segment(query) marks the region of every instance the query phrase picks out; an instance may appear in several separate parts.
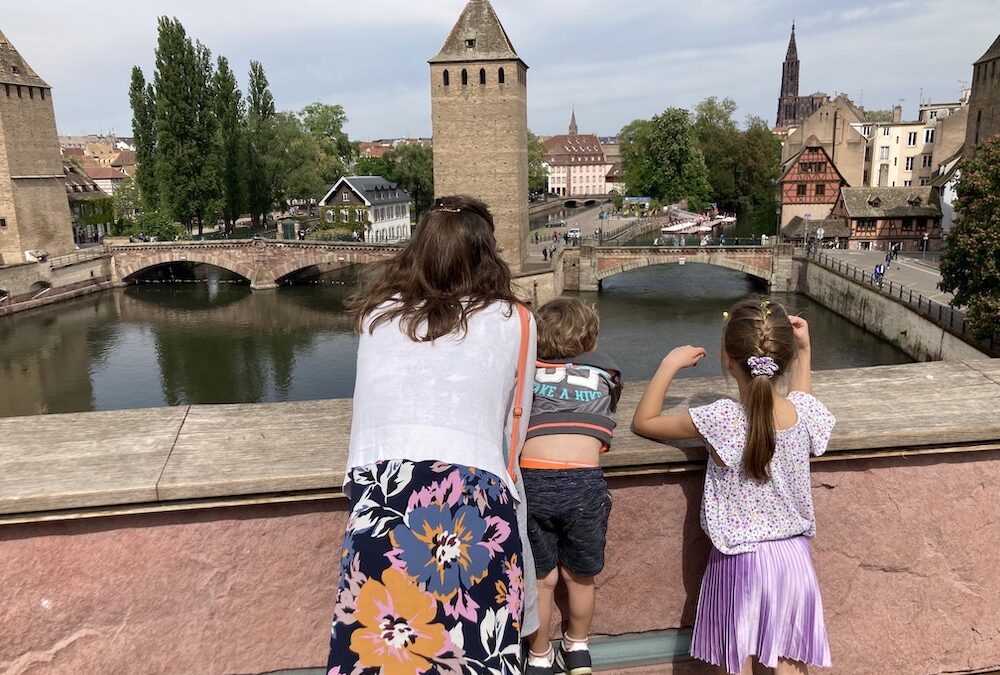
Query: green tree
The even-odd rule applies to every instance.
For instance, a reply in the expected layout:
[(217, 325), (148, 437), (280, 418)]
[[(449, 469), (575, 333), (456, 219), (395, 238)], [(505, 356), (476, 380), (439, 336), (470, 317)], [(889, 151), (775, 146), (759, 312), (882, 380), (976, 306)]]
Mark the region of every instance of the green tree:
[(869, 110), (864, 112), (864, 118), (866, 122), (879, 123), (885, 123), (892, 122), (893, 118), (893, 111), (888, 109), (879, 109), (877, 110)]
[(136, 149), (136, 181), (144, 208), (155, 209), (158, 205), (157, 181), (155, 172), (156, 116), (155, 92), (151, 84), (147, 84), (142, 71), (137, 65), (132, 68), (129, 96), (132, 112), (132, 125), (134, 141)]
[(221, 191), (221, 212), (227, 228), (231, 229), (245, 208), (246, 202), (246, 181), (245, 106), (234, 75), (226, 58), (221, 56), (217, 60), (217, 68), (213, 78), (214, 111), (217, 120), (216, 145), (215, 150), (217, 154), (216, 164), (219, 172), (219, 183)]
[(210, 80), (212, 71), (210, 52), (204, 45), (191, 41), (179, 20), (160, 17), (158, 24), (158, 39), (156, 51), (156, 71), (154, 76), (156, 145), (155, 166), (160, 207), (172, 218), (181, 222), (190, 230), (194, 222), (198, 222), (200, 235), (205, 217), (218, 193), (213, 152), (215, 122), (212, 107)]
[(979, 338), (1000, 335), (1000, 136), (982, 145), (976, 155), (964, 163), (960, 180), (957, 185), (956, 219), (941, 258), (941, 289), (954, 295), (953, 306), (966, 307), (971, 330)]
[(300, 117), (294, 113), (282, 112), (275, 115), (274, 122), (275, 146), (271, 153), (275, 163), (276, 179), (274, 196), (276, 201), (286, 206), (293, 199), (321, 198), (324, 185), (324, 165), (329, 160), (318, 139), (307, 131)]
[(258, 61), (251, 61), (250, 66), (246, 123), (248, 205), (253, 225), (259, 227), (263, 219), (273, 206), (277, 193), (276, 131), (277, 126), (275, 105), (263, 67)]
[(384, 156), (390, 168), (389, 175), (383, 176), (389, 180), (398, 184), (409, 193), (414, 202), (414, 213), (417, 217), (432, 204), (434, 195), (433, 154), (431, 148), (418, 144), (405, 144), (395, 148)]
[(113, 220), (121, 226), (134, 223), (143, 209), (139, 190), (136, 181), (128, 177), (117, 184), (112, 199), (114, 213)]
[(626, 193), (632, 196), (650, 196), (662, 194), (666, 189), (662, 184), (662, 176), (658, 170), (649, 148), (651, 131), (651, 123), (647, 120), (635, 120), (624, 126), (620, 133), (620, 144)]
[(349, 140), (348, 136), (343, 128), (347, 121), (347, 116), (342, 106), (315, 102), (304, 107), (298, 114), (306, 132), (313, 137), (322, 153), (321, 181), (332, 182), (344, 173), (358, 152), (358, 144)]
[(757, 117), (749, 117), (742, 135), (742, 142), (740, 151), (741, 163), (737, 172), (737, 189), (739, 196), (740, 210), (751, 214), (751, 234), (772, 233), (774, 228), (774, 214), (777, 207), (777, 181), (780, 175), (781, 166), (780, 162), (781, 146), (764, 119)]
[(720, 101), (715, 97), (709, 97), (696, 106), (693, 115), (693, 126), (698, 145), (704, 157), (708, 179), (712, 189), (712, 199), (722, 210), (733, 211), (741, 208), (740, 199), (741, 191), (736, 174), (741, 170), (741, 153), (743, 142), (742, 135), (733, 117), (738, 105), (730, 97)]
[(704, 158), (696, 142), (688, 111), (678, 108), (669, 108), (651, 119), (648, 148), (661, 178), (662, 193), (649, 195), (670, 204), (686, 199), (690, 208), (697, 210), (707, 205), (711, 195)]
[(360, 157), (354, 162), (353, 169), (354, 175), (363, 176), (381, 176), (386, 177), (391, 171), (391, 167), (388, 161), (384, 157)]
[(548, 173), (544, 164), (544, 146), (534, 133), (528, 130), (528, 187), (529, 193), (536, 194), (540, 194), (546, 192)]

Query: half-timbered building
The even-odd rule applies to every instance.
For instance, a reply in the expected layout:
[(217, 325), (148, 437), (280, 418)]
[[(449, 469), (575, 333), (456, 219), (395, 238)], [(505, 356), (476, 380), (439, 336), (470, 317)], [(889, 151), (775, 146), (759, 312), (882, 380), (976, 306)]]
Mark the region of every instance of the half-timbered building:
[(846, 181), (819, 140), (814, 136), (810, 136), (802, 150), (786, 162), (783, 172), (779, 180), (781, 191), (781, 223), (783, 227), (797, 217), (807, 220), (821, 220), (827, 218), (837, 200), (841, 188), (847, 186)]
[(842, 188), (838, 199), (831, 213), (831, 218), (845, 218), (851, 231), (850, 248), (864, 250), (878, 249), (885, 250), (897, 245), (900, 251), (938, 251), (941, 247), (941, 213), (938, 191), (930, 186), (918, 187), (874, 188), (870, 187)]

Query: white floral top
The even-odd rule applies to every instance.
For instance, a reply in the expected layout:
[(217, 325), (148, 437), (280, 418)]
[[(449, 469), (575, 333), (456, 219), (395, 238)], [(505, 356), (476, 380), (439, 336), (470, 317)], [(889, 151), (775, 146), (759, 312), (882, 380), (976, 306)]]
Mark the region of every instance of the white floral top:
[(701, 525), (717, 549), (726, 555), (753, 551), (757, 542), (783, 539), (803, 535), (812, 538), (815, 534), (815, 521), (811, 490), (809, 457), (822, 455), (826, 450), (835, 419), (825, 406), (811, 395), (795, 391), (787, 395), (797, 411), (798, 418), (794, 426), (776, 432), (776, 448), (769, 466), (771, 480), (762, 483), (746, 477), (743, 471), (743, 456), (747, 430), (746, 411), (742, 404), (730, 399), (721, 399), (711, 404), (691, 409), (690, 415), (698, 431), (725, 464), (720, 467), (710, 456), (707, 467), (701, 513)]

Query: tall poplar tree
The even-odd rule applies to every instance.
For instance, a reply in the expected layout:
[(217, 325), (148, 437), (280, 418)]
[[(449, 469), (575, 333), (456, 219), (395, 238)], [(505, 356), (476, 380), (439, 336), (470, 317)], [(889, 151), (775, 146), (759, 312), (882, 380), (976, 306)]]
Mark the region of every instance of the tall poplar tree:
[(234, 75), (226, 58), (221, 56), (217, 60), (217, 68), (213, 80), (215, 116), (217, 120), (216, 145), (217, 160), (216, 164), (219, 174), (219, 183), (221, 190), (221, 210), (227, 229), (231, 229), (245, 207), (246, 201), (246, 175), (245, 171), (246, 147), (244, 131), (245, 117), (245, 106)]
[(138, 189), (142, 208), (146, 210), (156, 210), (159, 204), (155, 166), (155, 153), (156, 134), (155, 119), (156, 115), (154, 90), (151, 84), (147, 84), (142, 71), (137, 65), (132, 70), (129, 97), (133, 113), (132, 125), (136, 157), (136, 173), (135, 182)]
[(262, 65), (256, 61), (251, 61), (247, 99), (246, 134), (248, 182), (248, 203), (253, 224), (259, 226), (273, 204), (277, 196), (276, 145), (276, 113), (274, 100)]
[(155, 95), (156, 171), (160, 205), (170, 217), (184, 223), (190, 230), (194, 222), (198, 222), (200, 235), (204, 220), (218, 191), (215, 175), (213, 151), (215, 125), (210, 86), (211, 70), (210, 51), (203, 45), (193, 43), (178, 20), (160, 16), (158, 23), (158, 40), (155, 54), (156, 72), (154, 78)]

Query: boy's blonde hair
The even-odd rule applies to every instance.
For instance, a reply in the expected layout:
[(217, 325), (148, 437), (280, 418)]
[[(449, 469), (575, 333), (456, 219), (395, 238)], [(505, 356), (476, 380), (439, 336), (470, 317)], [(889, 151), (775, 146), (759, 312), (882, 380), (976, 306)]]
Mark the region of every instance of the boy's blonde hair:
[(599, 327), (599, 317), (594, 308), (574, 297), (559, 297), (540, 306), (535, 314), (538, 331), (537, 357), (543, 360), (547, 359), (568, 358), (593, 350), (596, 346)]

